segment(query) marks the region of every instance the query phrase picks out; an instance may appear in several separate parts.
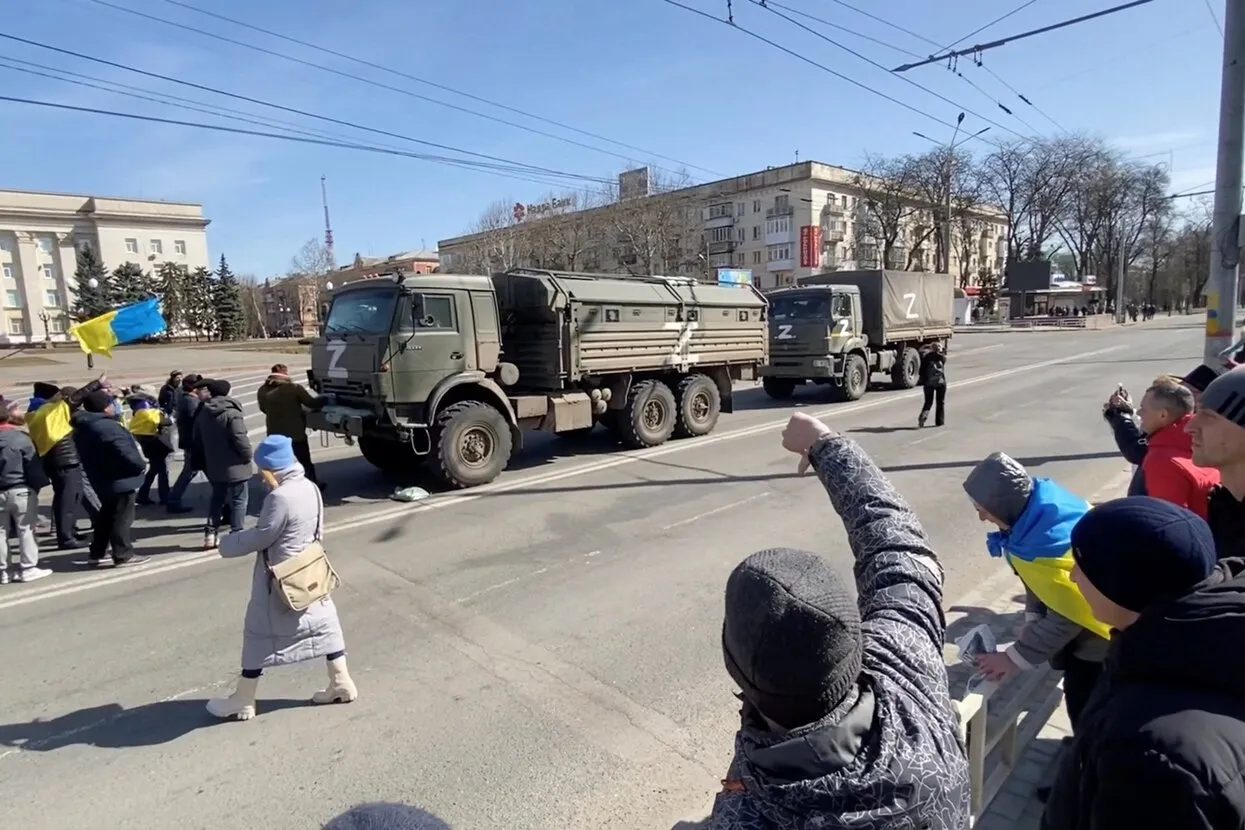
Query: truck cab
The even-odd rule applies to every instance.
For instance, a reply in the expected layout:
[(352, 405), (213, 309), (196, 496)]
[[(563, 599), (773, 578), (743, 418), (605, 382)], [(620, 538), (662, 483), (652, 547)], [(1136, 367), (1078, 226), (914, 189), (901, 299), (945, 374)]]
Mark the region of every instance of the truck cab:
[[(841, 386), (850, 367), (858, 374), (864, 367), (848, 365), (850, 355), (864, 353), (867, 339), (862, 330), (860, 290), (854, 285), (819, 285), (802, 288), (784, 289), (769, 294), (770, 308), (770, 360), (761, 370), (765, 390), (773, 397), (790, 397), (796, 386), (808, 382), (823, 385)], [(864, 376), (849, 379), (855, 384), (868, 383), (867, 371)]]

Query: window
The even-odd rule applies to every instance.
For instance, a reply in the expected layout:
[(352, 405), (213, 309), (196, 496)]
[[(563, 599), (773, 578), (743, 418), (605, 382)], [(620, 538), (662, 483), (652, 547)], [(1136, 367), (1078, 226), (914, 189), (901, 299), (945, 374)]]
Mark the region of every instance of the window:
[(768, 261), (779, 261), (791, 258), (791, 250), (790, 245), (777, 245), (768, 247)]
[(771, 302), (770, 311), (770, 319), (775, 320), (796, 320), (800, 319), (825, 320), (830, 309), (830, 298), (823, 290), (809, 293), (805, 293), (777, 297)]
[(136, 238), (126, 238), (124, 241), (125, 245), (125, 249), (127, 253), (138, 253), (138, 243)]
[(53, 247), (51, 238), (46, 236), (39, 236), (37, 244), (39, 249), (42, 253), (51, 255)]
[(51, 264), (44, 264), (39, 267), (42, 275), (45, 280), (56, 280), (56, 275), (55, 266)]
[(13, 271), (11, 266), (7, 265), (2, 265), (4, 266), (0, 266), (0, 272), (2, 272), (2, 275), (5, 280), (13, 280)]
[(761, 209), (761, 200), (757, 199), (759, 200), (754, 200), (753, 205), (753, 213), (758, 213)]
[(755, 224), (752, 228), (752, 239), (757, 241), (760, 237), (760, 226)]
[(151, 239), (149, 242), (149, 250), (151, 253), (159, 255), (163, 254), (163, 250), (162, 241), (157, 239)]
[(59, 314), (50, 316), (48, 323), (48, 329), (50, 334), (64, 334), (66, 330), (65, 319), (62, 315)]
[(737, 264), (741, 266), (746, 265), (746, 253), (741, 251), (737, 255)]
[(6, 307), (15, 308), (22, 308), (21, 297), (19, 291), (12, 289), (5, 291), (5, 303)]
[(57, 290), (47, 290), (44, 294), (44, 306), (50, 308), (60, 308), (62, 305), (60, 292)]
[(20, 317), (11, 317), (8, 321), (8, 331), (10, 335), (17, 335), (19, 336), (27, 334), (24, 319)]
[(332, 335), (353, 333), (364, 334), (389, 333), (398, 289), (391, 284), (387, 287), (365, 288), (342, 292), (335, 297), (325, 320), (325, 334)]
[(0, 252), (11, 252), (11, 244), (6, 238), (0, 237)]
[(832, 302), (831, 313), (834, 319), (850, 318), (852, 314), (852, 303), (851, 296), (846, 294), (834, 294)]
[(709, 240), (712, 242), (724, 242), (731, 241), (734, 236), (734, 229), (729, 226), (718, 228), (713, 228), (709, 230)]
[(785, 194), (775, 197), (775, 209), (782, 210), (789, 208), (789, 196)]
[(728, 218), (732, 216), (732, 203), (710, 205), (708, 213), (708, 219)]
[(762, 252), (759, 250), (753, 252), (753, 264), (761, 264), (761, 256)]
[(184, 256), (186, 253), (186, 244), (184, 240), (174, 240), (174, 250), (175, 254)]
[(454, 330), (454, 300), (452, 296), (422, 294), (423, 315), (419, 322), (421, 328), (444, 329)]
[(744, 242), (746, 239), (746, 229), (742, 227), (738, 227), (736, 237), (738, 242)]

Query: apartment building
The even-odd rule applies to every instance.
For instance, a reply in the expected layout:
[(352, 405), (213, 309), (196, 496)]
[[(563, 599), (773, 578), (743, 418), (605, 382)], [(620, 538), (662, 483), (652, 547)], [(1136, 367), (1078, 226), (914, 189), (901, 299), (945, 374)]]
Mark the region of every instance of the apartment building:
[(193, 204), (0, 189), (0, 325), (0, 346), (65, 339), (72, 305), (77, 250), (88, 246), (96, 251), (108, 271), (130, 261), (153, 273), (165, 262), (174, 262), (190, 270), (210, 266), (206, 237), (207, 221), (199, 204)]
[[(479, 250), (500, 234), (531, 238), (531, 245), (513, 241), (504, 246), (518, 260), (504, 265), (540, 265), (541, 242), (557, 236), (552, 230), (559, 224), (592, 222), (602, 225), (600, 249), (577, 259), (591, 270), (622, 272), (635, 266), (634, 252), (619, 244), (615, 231), (622, 221), (610, 218), (624, 211), (634, 211), (637, 199), (675, 201), (687, 206), (688, 226), (677, 233), (689, 247), (675, 272), (711, 280), (720, 268), (750, 271), (754, 285), (763, 290), (794, 284), (799, 277), (827, 271), (885, 267), (931, 270), (937, 265), (931, 212), (916, 205), (905, 217), (887, 263), (882, 262), (885, 244), (875, 215), (865, 205), (877, 193), (858, 172), (813, 160), (658, 194), (644, 195), (587, 210), (525, 220), (517, 209), (513, 226), (439, 241), (442, 271), (479, 270)], [(1006, 257), (1007, 222), (1002, 212), (982, 205), (954, 222), (949, 270), (966, 286), (976, 284), (983, 274), (1000, 274)]]

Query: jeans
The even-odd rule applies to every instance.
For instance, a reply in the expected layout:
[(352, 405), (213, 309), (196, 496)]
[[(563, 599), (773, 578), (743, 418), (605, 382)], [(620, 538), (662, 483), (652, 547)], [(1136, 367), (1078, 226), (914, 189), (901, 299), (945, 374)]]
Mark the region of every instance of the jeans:
[(38, 512), (37, 495), (24, 485), (0, 491), (0, 554), (3, 558), (0, 562), (0, 570), (6, 570), (8, 566), (9, 552), (9, 531), (11, 522), (15, 528), (19, 544), (21, 568), (24, 570), (37, 567), (39, 559), (39, 552), (34, 530)]
[[(196, 477), (200, 471), (195, 468), (190, 458), (190, 453), (187, 449), (184, 455), (183, 466), (166, 499), (167, 506), (177, 507), (181, 505), (185, 492)], [(167, 477), (167, 457), (165, 461)]]
[(249, 479), (240, 482), (226, 483), (212, 483), (205, 533), (212, 534), (217, 532), (227, 514), (232, 532), (239, 532), (244, 530), (249, 498)]
[(149, 502), (152, 484), (156, 481), (159, 503), (168, 504), (170, 499), (170, 490), (168, 464), (168, 456), (148, 459), (148, 469), (143, 482), (138, 491), (137, 498), (139, 502)]
[(944, 425), (945, 419), (945, 408), (946, 386), (942, 385), (935, 387), (927, 386), (923, 388), (924, 396), (922, 414), (927, 415), (931, 408), (935, 408), (935, 425), (940, 426)]
[(134, 554), (132, 535), (132, 527), (135, 515), (136, 493), (132, 491), (127, 493), (99, 493), (100, 505), (98, 513), (93, 523), (93, 532), (89, 555), (92, 560), (102, 560), (110, 547), (113, 561), (118, 564), (128, 561)]

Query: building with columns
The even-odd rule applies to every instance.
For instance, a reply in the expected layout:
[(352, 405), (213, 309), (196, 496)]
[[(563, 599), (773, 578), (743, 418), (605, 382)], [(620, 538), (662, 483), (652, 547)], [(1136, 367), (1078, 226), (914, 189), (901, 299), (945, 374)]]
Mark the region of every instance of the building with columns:
[(109, 272), (128, 261), (140, 265), (149, 275), (170, 261), (191, 270), (210, 266), (206, 237), (207, 221), (199, 204), (10, 190), (0, 190), (0, 317), (0, 346), (65, 340), (72, 306), (77, 250), (86, 246), (94, 249)]

